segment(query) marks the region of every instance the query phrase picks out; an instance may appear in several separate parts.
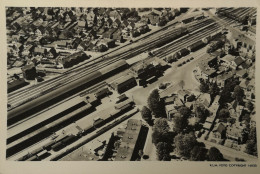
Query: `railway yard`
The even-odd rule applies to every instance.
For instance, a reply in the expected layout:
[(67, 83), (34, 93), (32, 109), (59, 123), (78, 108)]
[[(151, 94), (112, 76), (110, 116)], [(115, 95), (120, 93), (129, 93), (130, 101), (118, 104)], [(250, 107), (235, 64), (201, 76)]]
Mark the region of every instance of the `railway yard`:
[[(147, 135), (152, 128), (143, 119), (140, 112), (145, 103), (140, 95), (140, 91), (154, 88), (153, 80), (157, 81), (156, 85), (170, 78), (170, 73), (183, 74), (190, 72), (201, 62), (207, 61), (203, 57), (206, 53), (206, 49), (210, 43), (225, 35), (225, 29), (233, 30), (232, 27), (246, 20), (257, 12), (254, 8), (221, 8), (217, 12), (213, 9), (208, 10), (196, 9), (189, 9), (171, 22), (144, 36), (137, 38), (117, 49), (88, 60), (70, 68), (54, 78), (8, 93), (7, 135), (6, 146), (6, 159), (12, 161), (62, 161), (71, 160), (75, 161), (82, 160), (86, 161), (103, 160), (136, 160), (139, 153), (149, 147)], [(134, 69), (143, 62), (140, 67), (150, 60), (152, 66), (156, 67), (156, 75), (152, 75), (143, 80), (139, 72)], [(117, 139), (121, 142), (116, 154), (112, 155), (111, 147), (115, 146)], [(195, 81), (193, 90), (197, 89), (200, 82), (193, 77), (188, 77)], [(144, 53), (145, 58), (139, 61), (136, 57)], [(130, 147), (126, 151), (123, 147), (124, 143)], [(172, 81), (178, 80), (177, 75), (173, 75)], [(242, 33), (238, 27), (234, 30)], [(176, 59), (168, 61), (176, 56)], [(129, 157), (127, 153), (132, 153)], [(190, 85), (187, 82), (186, 87)], [(231, 18), (228, 14), (232, 14)]]

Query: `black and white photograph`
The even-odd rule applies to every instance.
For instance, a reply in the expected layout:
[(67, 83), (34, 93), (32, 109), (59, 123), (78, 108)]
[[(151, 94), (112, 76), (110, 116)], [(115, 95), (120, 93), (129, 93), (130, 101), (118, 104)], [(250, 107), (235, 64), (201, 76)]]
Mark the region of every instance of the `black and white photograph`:
[(3, 31), (6, 37), (1, 49), (5, 49), (7, 54), (2, 56), (6, 61), (5, 73), (7, 82), (6, 99), (6, 116), (5, 161), (33, 164), (49, 161), (69, 162), (95, 162), (98, 166), (102, 161), (113, 162), (162, 162), (175, 164), (189, 162), (211, 162), (210, 167), (225, 165), (245, 165), (249, 162), (253, 167), (257, 167), (258, 155), (256, 109), (256, 29), (258, 8), (253, 6), (227, 7), (203, 7), (175, 6), (173, 2), (171, 6), (147, 7), (73, 6), (9, 6), (5, 5), (5, 27)]

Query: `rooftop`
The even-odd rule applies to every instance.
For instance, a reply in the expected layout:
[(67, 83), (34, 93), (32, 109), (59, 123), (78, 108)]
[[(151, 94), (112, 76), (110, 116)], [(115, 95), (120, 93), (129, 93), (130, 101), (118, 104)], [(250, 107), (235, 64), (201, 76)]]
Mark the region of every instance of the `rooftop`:
[(125, 133), (123, 135), (121, 144), (117, 152), (117, 154), (115, 158), (115, 161), (130, 161), (132, 157), (135, 146), (141, 129), (142, 124), (141, 120), (131, 119), (129, 119), (127, 125)]

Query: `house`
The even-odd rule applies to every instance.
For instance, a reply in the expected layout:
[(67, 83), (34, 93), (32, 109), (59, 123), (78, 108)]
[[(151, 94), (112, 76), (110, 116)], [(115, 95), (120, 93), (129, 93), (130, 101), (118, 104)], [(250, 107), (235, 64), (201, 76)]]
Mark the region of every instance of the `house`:
[(121, 77), (115, 80), (111, 83), (110, 84), (109, 86), (114, 90), (118, 92), (118, 93), (122, 93), (137, 85), (136, 81), (134, 77), (135, 76), (130, 75), (126, 75), (126, 76)]
[(92, 10), (91, 12), (87, 13), (86, 19), (87, 17), (87, 23), (88, 27), (92, 27), (96, 22), (97, 19), (95, 14)]
[(245, 59), (240, 56), (236, 57), (232, 62), (231, 60), (231, 64), (230, 67), (234, 69), (238, 69), (239, 66), (243, 63), (244, 63)]
[(35, 32), (34, 30), (36, 36), (41, 36), (45, 34), (45, 27), (43, 27), (42, 25), (37, 28), (36, 28)]
[[(154, 12), (150, 12), (147, 16), (143, 16), (145, 17), (142, 19), (147, 20), (148, 24), (150, 21), (150, 24), (155, 26), (156, 24), (157, 26), (160, 21), (160, 16)], [(148, 19), (143, 19), (146, 18)]]
[(139, 31), (136, 29), (134, 29), (130, 31), (130, 35), (132, 38), (136, 37), (140, 35)]
[(191, 94), (192, 93), (188, 90), (183, 89), (181, 90), (180, 90), (177, 92), (178, 96), (183, 102), (184, 104), (186, 102), (187, 96), (188, 98)]
[(78, 21), (77, 25), (78, 27), (86, 29), (88, 26), (86, 21), (82, 20)]
[(141, 23), (137, 23), (136, 26), (137, 29), (140, 34), (143, 34), (149, 31), (149, 26), (146, 24)]
[(223, 72), (223, 73), (218, 75), (215, 82), (217, 83), (219, 87), (223, 88), (227, 80), (233, 77), (234, 77), (235, 72), (231, 71), (227, 71)]
[(130, 70), (134, 73), (135, 77), (141, 79), (147, 79), (154, 76), (159, 73), (160, 69), (162, 66), (159, 60), (160, 59), (156, 57), (152, 57), (154, 58), (145, 59), (139, 62), (138, 62), (132, 66)]
[(22, 55), (24, 56), (28, 56), (32, 54), (34, 50), (34, 46), (33, 45), (30, 45), (26, 46), (27, 47), (23, 50)]
[(109, 18), (105, 21), (104, 26), (107, 28), (112, 28), (113, 20), (110, 18)]
[(119, 30), (115, 31), (112, 35), (112, 39), (116, 41), (117, 42), (123, 42), (124, 39), (123, 38), (121, 30)]
[(56, 58), (58, 54), (59, 53), (57, 53), (55, 48), (51, 48), (48, 52), (46, 56), (47, 58), (52, 59)]
[(77, 49), (77, 48), (82, 41), (81, 38), (76, 38), (72, 43), (72, 49)]
[(88, 57), (83, 51), (79, 51), (79, 52), (74, 53), (70, 55), (62, 56), (60, 56), (56, 58), (57, 62), (58, 63), (64, 67), (64, 68), (68, 68), (83, 61), (87, 59)]
[(33, 53), (34, 57), (36, 55), (40, 55), (45, 56), (47, 52), (47, 49), (38, 47), (35, 47)]
[(133, 22), (129, 22), (128, 26), (126, 27), (130, 30), (134, 30), (135, 28), (135, 23)]
[(248, 21), (248, 25), (251, 26), (256, 25), (256, 16), (253, 16), (249, 18)]
[(223, 139), (225, 136), (226, 126), (221, 122), (220, 122), (216, 124), (212, 131), (215, 138)]
[(241, 79), (245, 78), (247, 75), (247, 70), (246, 69), (242, 69), (236, 72), (236, 76), (237, 76)]
[(171, 95), (173, 96), (168, 96), (164, 98), (165, 105), (165, 109), (167, 116), (168, 120), (171, 120), (177, 112), (178, 113), (179, 113), (177, 109), (181, 106), (183, 106), (183, 101), (176, 95)]
[(89, 43), (88, 41), (83, 41), (78, 45), (77, 50), (84, 51), (86, 51), (88, 47)]
[(123, 20), (121, 24), (121, 28), (124, 29), (128, 27), (129, 23), (126, 19), (124, 20)]
[(98, 28), (100, 29), (96, 32), (97, 36), (102, 36), (106, 31), (106, 29), (104, 28)]
[(118, 20), (121, 21), (121, 14), (116, 10), (112, 10), (114, 11), (110, 11), (109, 14), (110, 18), (114, 21)]
[(235, 35), (237, 36), (233, 36), (232, 42), (235, 48), (239, 50), (241, 52), (245, 53), (249, 53), (251, 54), (255, 52), (255, 41), (248, 37), (244, 35)]
[(30, 64), (23, 66), (21, 69), (23, 73), (24, 78), (28, 80), (34, 80), (37, 75), (36, 69), (34, 64)]
[(237, 124), (233, 124), (233, 125), (227, 127), (226, 134), (227, 139), (233, 140), (234, 141), (239, 144), (244, 142), (245, 140), (245, 133), (243, 129), (244, 128), (240, 128), (242, 127), (235, 125)]
[(203, 104), (207, 109), (209, 107), (211, 99), (210, 94), (206, 93), (202, 93), (204, 94), (199, 95), (196, 101), (196, 103), (200, 103)]
[(114, 33), (119, 29), (111, 29), (109, 30), (104, 33), (103, 33), (102, 37), (105, 38), (112, 39), (113, 33)]
[(117, 19), (112, 23), (112, 27), (115, 28), (119, 28), (121, 24), (120, 20), (118, 19)]

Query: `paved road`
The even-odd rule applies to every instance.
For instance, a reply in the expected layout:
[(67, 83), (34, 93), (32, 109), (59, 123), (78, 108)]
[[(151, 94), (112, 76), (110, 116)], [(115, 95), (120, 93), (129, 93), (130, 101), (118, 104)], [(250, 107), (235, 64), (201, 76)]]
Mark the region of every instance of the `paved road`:
[[(197, 91), (198, 91), (199, 82), (195, 79), (193, 72), (193, 71), (200, 59), (205, 53), (205, 48), (198, 50), (198, 51), (178, 60), (179, 61), (173, 63), (171, 68), (166, 71), (164, 76), (160, 78), (155, 82), (151, 84), (150, 84), (145, 88), (139, 87), (132, 91), (131, 92), (137, 105), (147, 105), (147, 98), (149, 95), (150, 91), (158, 87), (159, 84), (163, 82), (172, 82), (173, 86), (174, 85), (180, 82), (179, 81), (183, 80), (185, 85), (184, 84), (184, 89), (191, 89)], [(177, 67), (178, 64), (190, 58), (190, 57), (194, 57), (194, 60), (191, 61), (180, 67)]]

